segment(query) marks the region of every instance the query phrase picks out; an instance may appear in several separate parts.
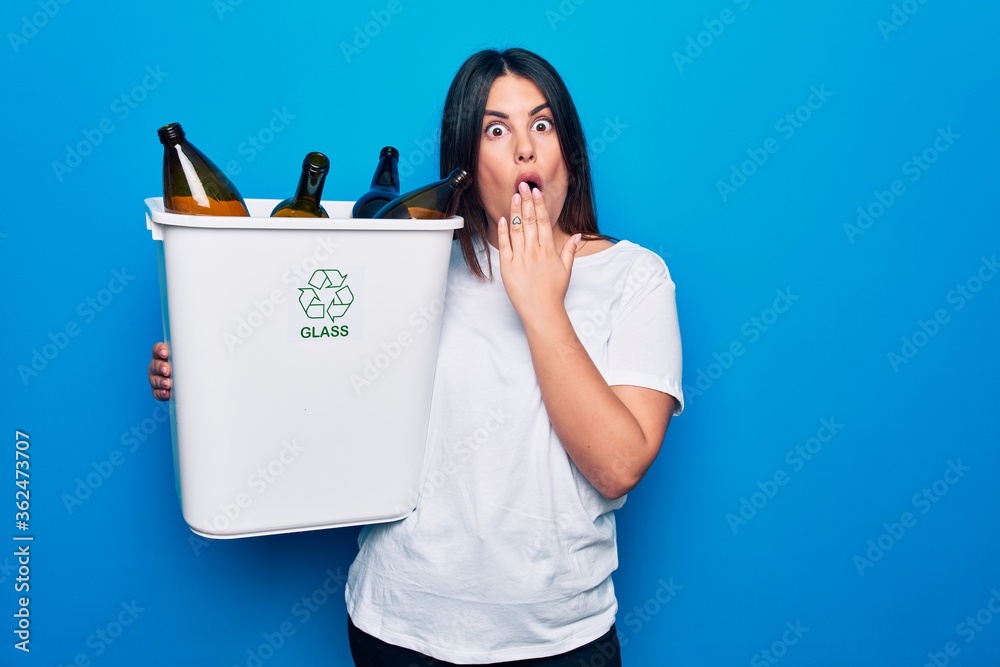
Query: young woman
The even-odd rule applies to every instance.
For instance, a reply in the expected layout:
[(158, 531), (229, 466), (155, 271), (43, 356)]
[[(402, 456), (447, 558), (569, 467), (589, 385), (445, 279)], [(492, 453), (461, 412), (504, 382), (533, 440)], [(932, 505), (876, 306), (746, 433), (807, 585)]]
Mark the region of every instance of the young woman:
[[(427, 443), (425, 476), (435, 480), (407, 519), (365, 527), (346, 590), (351, 650), (358, 667), (465, 664), (570, 665), (621, 665), (614, 623), (617, 606), (611, 576), (617, 565), (614, 512), (655, 460), (671, 417), (682, 410), (681, 351), (673, 282), (661, 258), (627, 241), (615, 242), (598, 232), (586, 145), (577, 111), (559, 74), (543, 58), (522, 49), (477, 52), (461, 66), (448, 92), (442, 121), (441, 174), (461, 166), (473, 172), (473, 186), (464, 194), (459, 212), (466, 220), (452, 254)], [(166, 345), (155, 345), (149, 375), (155, 397), (169, 398), (170, 384)]]

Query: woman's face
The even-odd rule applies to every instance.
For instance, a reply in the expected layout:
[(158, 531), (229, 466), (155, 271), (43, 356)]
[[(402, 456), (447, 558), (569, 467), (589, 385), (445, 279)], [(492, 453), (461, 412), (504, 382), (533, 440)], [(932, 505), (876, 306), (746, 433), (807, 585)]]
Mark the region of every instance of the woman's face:
[(510, 218), (511, 196), (517, 191), (518, 183), (526, 180), (541, 190), (550, 221), (555, 226), (563, 207), (568, 189), (568, 170), (563, 157), (550, 108), (540, 89), (531, 80), (506, 74), (496, 79), (492, 85), (488, 96), (480, 141), (479, 158), (475, 180), (492, 229), (501, 216)]

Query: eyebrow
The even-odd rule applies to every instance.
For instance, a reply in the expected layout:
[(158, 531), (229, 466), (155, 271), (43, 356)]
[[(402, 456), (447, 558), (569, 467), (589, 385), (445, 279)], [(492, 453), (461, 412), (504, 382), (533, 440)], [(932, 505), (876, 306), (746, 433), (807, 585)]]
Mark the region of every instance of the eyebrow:
[[(500, 118), (509, 120), (509, 115), (505, 113), (497, 111), (486, 109), (484, 113), (486, 115), (499, 117)], [(545, 102), (540, 105), (529, 111), (529, 116), (533, 116), (543, 109), (549, 107), (549, 103)]]

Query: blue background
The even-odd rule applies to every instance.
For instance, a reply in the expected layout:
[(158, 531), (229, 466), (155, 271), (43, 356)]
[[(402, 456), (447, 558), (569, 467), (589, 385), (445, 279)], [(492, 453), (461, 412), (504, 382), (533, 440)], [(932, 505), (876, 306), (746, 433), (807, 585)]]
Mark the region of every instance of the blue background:
[[(143, 217), (142, 199), (159, 194), (162, 150), (154, 130), (180, 120), (194, 143), (230, 172), (245, 197), (288, 197), (304, 153), (322, 149), (334, 162), (325, 198), (353, 199), (366, 190), (380, 146), (398, 146), (405, 190), (437, 178), (435, 133), (449, 79), (465, 57), (482, 47), (522, 45), (546, 56), (567, 80), (589, 136), (602, 230), (644, 245), (665, 257), (678, 287), (688, 407), (672, 425), (658, 461), (619, 513), (618, 627), (628, 665), (997, 665), (1000, 657), (1000, 582), (997, 414), (1000, 283), (991, 262), (999, 253), (996, 4), (942, 2), (766, 3), (758, 0), (666, 2), (355, 3), (219, 1), (147, 3), (12, 0), (1, 9), (4, 147), (0, 260), (5, 298), (1, 345), (3, 450), (10, 466), (0, 503), (9, 526), (0, 536), (0, 665), (349, 665), (341, 582), (356, 550), (356, 528), (215, 543), (194, 537), (185, 526), (175, 497), (169, 431), (144, 375), (151, 345), (162, 336), (156, 257)], [(14, 430), (31, 438), (31, 654), (15, 650)], [(79, 483), (112, 461), (112, 472), (80, 502), (66, 505)], [(259, 151), (249, 145), (278, 110), (288, 121)], [(86, 302), (103, 296), (117, 270), (128, 284), (98, 311)], [(59, 352), (34, 374), (22, 372), (46, 345)]]

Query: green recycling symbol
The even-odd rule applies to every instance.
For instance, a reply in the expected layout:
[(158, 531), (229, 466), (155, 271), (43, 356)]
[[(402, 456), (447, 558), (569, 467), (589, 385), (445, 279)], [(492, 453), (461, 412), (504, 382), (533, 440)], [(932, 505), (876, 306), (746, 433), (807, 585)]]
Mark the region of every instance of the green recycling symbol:
[(346, 282), (346, 275), (335, 269), (316, 269), (307, 283), (311, 287), (299, 288), (300, 293), (299, 302), (306, 316), (312, 319), (322, 319), (326, 313), (333, 322), (336, 318), (344, 316), (353, 302), (354, 296)]

